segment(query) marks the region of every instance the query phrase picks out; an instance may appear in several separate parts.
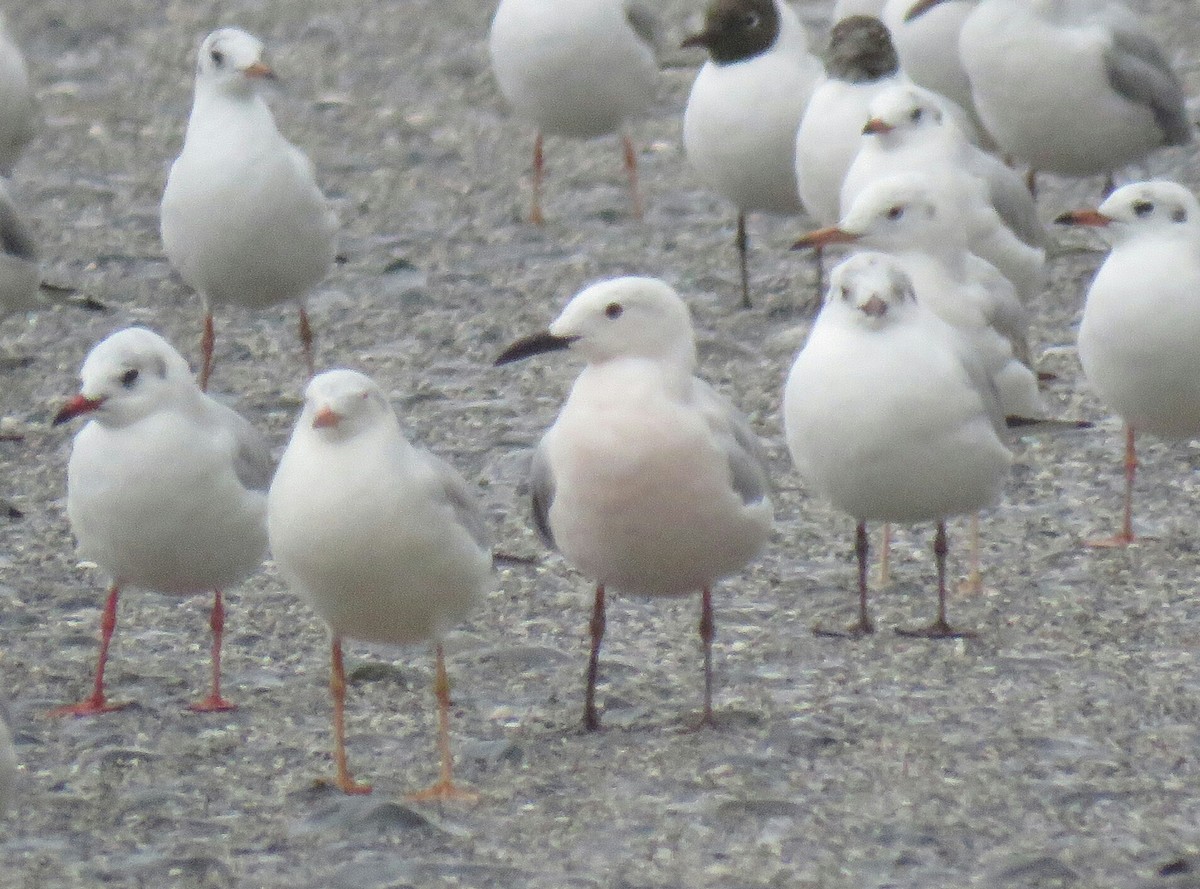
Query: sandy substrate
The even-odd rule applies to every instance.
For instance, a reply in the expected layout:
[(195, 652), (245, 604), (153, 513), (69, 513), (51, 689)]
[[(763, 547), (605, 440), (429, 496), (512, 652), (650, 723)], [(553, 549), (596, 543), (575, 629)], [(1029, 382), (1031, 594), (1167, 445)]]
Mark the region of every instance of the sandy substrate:
[[(1082, 538), (1111, 529), (1118, 511), (1120, 430), (1083, 381), (1072, 343), (1098, 242), (1062, 232), (1033, 336), (1055, 411), (1096, 421), (1090, 432), (1014, 439), (1016, 466), (1002, 502), (985, 519), (986, 593), (952, 599), (951, 619), (979, 632), (974, 640), (929, 643), (892, 634), (934, 613), (929, 528), (900, 533), (893, 584), (873, 598), (881, 633), (857, 642), (812, 637), (813, 624), (849, 621), (853, 612), (852, 522), (809, 497), (789, 465), (778, 407), (785, 372), (807, 329), (812, 266), (786, 248), (805, 220), (753, 220), (755, 309), (738, 310), (731, 210), (699, 185), (681, 155), (678, 120), (698, 57), (671, 52), (655, 112), (635, 127), (649, 212), (643, 224), (629, 220), (616, 141), (548, 142), (547, 226), (524, 225), (530, 132), (504, 110), (488, 71), (484, 38), (492, 4), (483, 0), (181, 3), (42, 0), (10, 8), (11, 26), (29, 54), (46, 123), (17, 172), (17, 188), (46, 252), (47, 275), (108, 306), (93, 312), (70, 302), (0, 326), (7, 362), (0, 374), (0, 430), (25, 436), (0, 443), (0, 669), (23, 769), (20, 800), (0, 826), (0, 887), (523, 887), (1123, 887), (1200, 885), (1200, 749), (1195, 579), (1200, 562), (1196, 444), (1144, 442), (1137, 498), (1138, 547), (1112, 553), (1081, 548)], [(70, 432), (47, 425), (92, 342), (128, 323), (151, 324), (195, 359), (199, 303), (170, 272), (157, 239), (158, 198), (189, 111), (194, 45), (214, 25), (236, 23), (262, 36), (285, 85), (275, 104), (282, 129), (311, 154), (342, 221), (344, 257), (311, 300), (321, 366), (351, 365), (373, 374), (391, 394), (411, 436), (453, 461), (480, 490), (499, 548), (537, 561), (500, 567), (486, 604), (447, 640), (455, 703), (453, 730), (460, 777), (483, 795), (478, 805), (408, 805), (403, 796), (436, 775), (430, 652), (351, 648), (350, 754), (358, 775), (376, 785), (373, 797), (348, 800), (315, 781), (330, 774), (326, 630), (269, 567), (230, 595), (225, 679), (237, 713), (199, 716), (182, 710), (207, 681), (207, 601), (131, 591), (123, 599), (109, 677), (112, 696), (137, 705), (97, 720), (48, 720), (44, 712), (89, 690), (105, 578), (77, 564), (63, 506)], [(561, 355), (494, 370), (490, 361), (510, 340), (543, 327), (585, 282), (616, 273), (660, 274), (687, 296), (700, 334), (701, 372), (746, 411), (767, 444), (776, 485), (777, 527), (763, 558), (716, 589), (719, 729), (689, 733), (702, 692), (696, 601), (614, 600), (602, 666), (603, 733), (579, 729), (590, 584), (539, 546), (528, 522), (524, 476), (529, 447), (553, 417), (577, 367)], [(214, 386), (283, 448), (303, 386), (292, 311), (220, 313)], [(1200, 92), (1200, 17), (1192, 0), (1145, 0), (1192, 92)], [(1048, 182), (1040, 201), (1043, 218), (1098, 199), (1097, 182)], [(1160, 154), (1148, 171), (1200, 186), (1195, 150)], [(701, 4), (669, 0), (660, 9), (674, 45)], [(952, 527), (952, 554), (961, 566), (964, 521)]]

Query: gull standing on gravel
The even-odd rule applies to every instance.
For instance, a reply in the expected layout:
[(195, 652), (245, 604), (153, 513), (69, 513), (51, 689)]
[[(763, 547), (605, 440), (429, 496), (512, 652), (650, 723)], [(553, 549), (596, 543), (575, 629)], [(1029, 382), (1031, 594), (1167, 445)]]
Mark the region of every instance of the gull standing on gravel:
[[(981, 0), (962, 26), (959, 44), (961, 61), (970, 80), (976, 110), (1001, 152), (1029, 164), (1031, 172), (1042, 171), (1068, 176), (1108, 175), (1111, 189), (1112, 172), (1144, 157), (1158, 147), (1187, 144), (1193, 137), (1182, 84), (1165, 57), (1159, 43), (1132, 11), (1114, 0)], [(921, 11), (948, 0), (923, 0)]]
[(30, 231), (19, 214), (7, 180), (0, 178), (0, 321), (10, 315), (32, 310), (40, 305), (39, 299), (41, 272), (38, 247)]
[(848, 258), (832, 272), (830, 292), (804, 346), (790, 370), (783, 397), (784, 426), (788, 446), (797, 469), (817, 493), (857, 520), (856, 541), (859, 589), (859, 620), (847, 630), (851, 636), (874, 632), (867, 606), (867, 522), (937, 522), (934, 546), (938, 581), (938, 615), (930, 626), (903, 634), (938, 638), (971, 635), (950, 626), (946, 619), (946, 517), (978, 511), (998, 500), (1012, 457), (1000, 437), (1005, 419), (995, 387), (974, 353), (947, 324), (918, 302), (908, 275), (894, 258), (867, 251)]
[(8, 30), (6, 15), (0, 11), (0, 175), (10, 177), (22, 152), (35, 135), (36, 105), (25, 57)]
[(1200, 204), (1191, 192), (1177, 183), (1159, 180), (1126, 185), (1113, 192), (1098, 208), (1063, 213), (1057, 223), (1099, 227), (1113, 247), (1089, 288), (1078, 336), (1078, 352), (1086, 376), (1103, 401), (1125, 421), (1125, 489), (1122, 528), (1113, 537), (1089, 542), (1092, 546), (1126, 546), (1135, 540), (1132, 524), (1132, 495), (1136, 469), (1135, 432), (1146, 432), (1169, 439), (1189, 439), (1200, 435), (1200, 269)]
[(92, 348), (81, 369), (82, 389), (56, 414), (55, 425), (86, 414), (91, 420), (76, 434), (68, 467), (67, 513), (82, 557), (94, 562), (113, 578), (101, 620), (101, 644), (92, 695), (77, 704), (58, 708), (53, 715), (89, 716), (123, 708), (105, 698), (104, 675), (121, 588), (133, 586), (175, 595), (215, 594), (209, 623), (213, 634), (211, 694), (188, 709), (205, 712), (235, 709), (220, 692), (221, 650), (225, 616), (222, 591), (250, 576), (260, 565), (267, 551), (266, 494), (273, 467), (268, 444), (246, 419), (199, 390), (185, 359), (159, 335), (136, 326), (116, 332)]
[(711, 591), (714, 581), (739, 571), (760, 551), (769, 535), (773, 513), (760, 445), (743, 417), (695, 373), (696, 342), (686, 306), (671, 287), (655, 278), (623, 277), (594, 283), (572, 299), (547, 331), (513, 343), (497, 360), (498, 365), (546, 352), (569, 349), (587, 360), (554, 424), (541, 439), (533, 458), (531, 483), (534, 523), (541, 537), (581, 572), (597, 580), (590, 630), (591, 642), (583, 723), (588, 730), (599, 729), (595, 693), (608, 590), (643, 596), (679, 596), (702, 591), (701, 637), (706, 671), (702, 724), (713, 724), (711, 650), (714, 633)]
[(747, 262), (748, 240), (746, 224), (748, 212), (764, 212), (792, 215), (803, 211), (796, 188), (794, 165), (796, 133), (807, 102), (823, 70), (821, 62), (809, 52), (807, 32), (792, 8), (783, 0), (711, 0), (706, 12), (703, 30), (683, 40), (683, 47), (704, 47), (711, 54), (693, 83), (683, 116), (683, 139), (688, 159), (704, 183), (737, 207), (736, 245), (739, 257), (743, 307), (751, 307)]
[(344, 714), (346, 686), (342, 650), (343, 637), (396, 645), (434, 639), (436, 661), (435, 688), (439, 718), (440, 780), (413, 798), (473, 798), (453, 782), (449, 730), (450, 689), (441, 638), (480, 602), (491, 581), (491, 556), (483, 516), (467, 483), (448, 463), (408, 442), (384, 392), (368, 377), (352, 370), (333, 370), (313, 378), (305, 393), (305, 404), (271, 486), (268, 504), (268, 523), (272, 553), (289, 585), (304, 595), (330, 628), (332, 643), (331, 689), (334, 705), (336, 783), (346, 793), (367, 793), (372, 788), (354, 781), (346, 760)]
[(1019, 175), (997, 158), (973, 144), (958, 127), (937, 94), (912, 84), (894, 86), (880, 92), (869, 104), (869, 118), (862, 131), (859, 150), (847, 170), (841, 190), (841, 207), (846, 211), (868, 183), (901, 173), (938, 173), (978, 180), (978, 186), (962, 181), (967, 194), (979, 197), (968, 201), (971, 210), (966, 217), (968, 248), (994, 265), (1014, 284), (1021, 299), (1027, 304), (1040, 295), (1044, 282), (1046, 234), (1037, 213), (1035, 202)]
[(290, 300), (299, 306), (299, 331), (308, 375), (314, 372), (312, 328), (302, 300), (325, 276), (334, 259), (337, 221), (327, 200), (317, 185), (312, 162), (280, 133), (261, 88), (276, 75), (263, 61), (263, 43), (237, 28), (222, 28), (208, 35), (200, 45), (192, 108), (182, 151), (172, 165), (161, 202), (161, 237), (167, 257), (186, 283), (200, 294), (204, 313), (200, 388), (206, 390), (212, 369), (214, 338), (212, 303), (233, 303), (259, 309)]
[(534, 145), (531, 223), (544, 223), (541, 203), (545, 134), (582, 139), (620, 133), (633, 217), (642, 219), (643, 207), (638, 187), (636, 150), (624, 127), (633, 119), (645, 113), (654, 101), (659, 75), (656, 53), (656, 19), (638, 0), (501, 0), (492, 22), (488, 42), (492, 68), (501, 91), (518, 116), (533, 123), (537, 129)]

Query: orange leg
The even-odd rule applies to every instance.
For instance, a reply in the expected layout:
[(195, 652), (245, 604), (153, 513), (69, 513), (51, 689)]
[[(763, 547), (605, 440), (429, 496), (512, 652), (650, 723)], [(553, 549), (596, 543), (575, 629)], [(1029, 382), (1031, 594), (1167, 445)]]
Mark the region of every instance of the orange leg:
[(315, 375), (314, 355), (313, 351), (314, 339), (309, 317), (305, 308), (302, 304), (299, 309), (299, 334), (308, 377), (310, 378)]
[(981, 560), (980, 553), (981, 545), (980, 514), (974, 513), (970, 521), (969, 573), (959, 587), (960, 592), (975, 595), (982, 593), (984, 589), (981, 570)]
[(371, 792), (372, 786), (355, 782), (348, 768), (345, 746), (345, 725), (344, 716), (346, 685), (342, 650), (340, 637), (334, 635), (332, 643), (332, 663), (330, 687), (334, 705), (333, 718), (333, 725), (335, 737), (335, 749), (334, 756), (337, 773), (336, 784), (345, 794), (366, 794)]
[(202, 367), (199, 379), (199, 385), (202, 391), (207, 391), (213, 364), (213, 354), (215, 343), (215, 334), (212, 313), (206, 311), (201, 342)]
[(211, 657), (212, 685), (209, 695), (200, 701), (189, 705), (188, 709), (194, 712), (226, 712), (236, 710), (237, 706), (222, 697), (220, 690), (221, 668), (221, 655), (225, 616), (222, 592), (216, 589), (210, 617), (210, 626), (212, 633), (212, 653)]
[(1125, 484), (1122, 529), (1111, 537), (1085, 541), (1085, 546), (1101, 548), (1119, 548), (1128, 546), (1135, 541), (1132, 525), (1132, 511), (1133, 487), (1138, 465), (1135, 447), (1135, 431), (1128, 423), (1125, 427), (1126, 443), (1124, 460)]
[(856, 544), (855, 549), (858, 568), (859, 608), (859, 620), (844, 631), (825, 630), (819, 627), (814, 628), (814, 634), (821, 636), (856, 637), (874, 633), (874, 626), (869, 617), (868, 604), (868, 581), (869, 539), (865, 521), (859, 521), (856, 527)]
[(638, 184), (637, 161), (636, 152), (632, 141), (628, 135), (622, 135), (623, 156), (631, 202), (631, 211), (633, 218), (640, 221), (644, 217), (643, 205)]
[(586, 679), (584, 725), (587, 730), (594, 731), (600, 729), (600, 722), (595, 707), (595, 689), (598, 677), (599, 665), (599, 654), (606, 624), (605, 587), (600, 583), (596, 588), (592, 618), (590, 622), (591, 648)]
[(530, 214), (530, 223), (537, 225), (545, 224), (541, 204), (541, 196), (544, 173), (544, 141), (542, 133), (538, 131), (534, 143), (532, 193), (532, 202)]
[(440, 777), (436, 783), (425, 790), (409, 795), (408, 799), (415, 801), (423, 801), (432, 799), (472, 801), (478, 799), (478, 795), (456, 785), (453, 780), (453, 764), (449, 730), (450, 684), (445, 666), (443, 646), (440, 642), (435, 645), (436, 668), (434, 689), (438, 707), (438, 744), (440, 759)]
[(94, 687), (92, 695), (78, 703), (57, 708), (49, 712), (50, 717), (71, 716), (82, 717), (117, 711), (126, 707), (128, 703), (115, 704), (108, 701), (104, 692), (104, 675), (111, 639), (115, 630), (119, 592), (119, 586), (115, 581), (110, 587), (106, 604), (101, 616), (101, 644), (94, 681)]
[(972, 631), (957, 630), (948, 624), (946, 613), (947, 586), (946, 581), (946, 559), (948, 548), (945, 521), (941, 520), (937, 524), (934, 546), (938, 584), (938, 609), (936, 621), (926, 627), (914, 630), (897, 630), (898, 635), (927, 638), (969, 638), (975, 635)]
[(881, 533), (879, 565), (879, 572), (877, 580), (877, 587), (882, 588), (887, 586), (890, 582), (890, 553), (892, 538), (892, 528), (890, 523), (884, 523)]

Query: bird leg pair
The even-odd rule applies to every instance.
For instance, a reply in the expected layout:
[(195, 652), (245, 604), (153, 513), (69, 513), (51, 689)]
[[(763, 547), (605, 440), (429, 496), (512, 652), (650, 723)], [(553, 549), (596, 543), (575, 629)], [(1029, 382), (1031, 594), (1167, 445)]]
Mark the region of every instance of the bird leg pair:
[[(212, 370), (215, 341), (214, 323), (212, 313), (206, 309), (201, 344), (202, 366), (198, 381), (201, 391), (207, 391)], [(299, 332), (307, 374), (311, 378), (315, 372), (313, 353), (314, 339), (309, 317), (305, 308), (302, 304), (299, 309)]]
[[(543, 225), (545, 221), (541, 204), (542, 185), (544, 178), (544, 135), (540, 132), (535, 137), (533, 159), (532, 199), (529, 220), (532, 224)], [(638, 184), (637, 161), (636, 151), (632, 141), (628, 135), (622, 134), (623, 159), (628, 183), (633, 218), (640, 221), (644, 218), (643, 205)]]

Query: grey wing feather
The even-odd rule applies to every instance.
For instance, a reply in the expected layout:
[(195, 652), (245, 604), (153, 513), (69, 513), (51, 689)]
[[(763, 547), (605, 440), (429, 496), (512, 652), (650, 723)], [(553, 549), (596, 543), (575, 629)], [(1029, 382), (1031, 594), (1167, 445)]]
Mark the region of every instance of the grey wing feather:
[(993, 378), (987, 371), (976, 351), (968, 345), (956, 330), (947, 325), (942, 328), (951, 339), (951, 343), (974, 389), (978, 391), (989, 420), (999, 436), (1006, 431), (1006, 419), (999, 390)]
[(1104, 61), (1110, 85), (1121, 95), (1135, 103), (1149, 106), (1164, 137), (1165, 145), (1179, 145), (1188, 143), (1192, 136), (1192, 127), (1187, 114), (1183, 87), (1164, 56), (1159, 46), (1150, 36), (1121, 28), (1114, 28), (1112, 45), (1105, 53)]
[(483, 550), (490, 552), (490, 541), (486, 522), (476, 496), (460, 473), (444, 460), (428, 451), (422, 451), (442, 488), (445, 497), (454, 512), (456, 521), (466, 529), (476, 544)]
[(659, 21), (651, 9), (636, 0), (628, 0), (625, 4), (625, 16), (631, 27), (637, 35), (651, 50), (657, 54), (659, 47)]
[(1047, 241), (1046, 231), (1038, 215), (1036, 205), (1031, 194), (1020, 176), (998, 159), (985, 153), (980, 153), (986, 158), (984, 170), (990, 201), (1004, 222), (1022, 242), (1029, 246), (1044, 249)]
[(266, 438), (246, 419), (230, 408), (217, 402), (212, 402), (225, 416), (225, 421), (235, 438), (234, 469), (238, 479), (246, 489), (265, 493), (270, 486), (276, 465)]
[(14, 204), (5, 189), (0, 191), (0, 243), (5, 254), (33, 262), (38, 261), (39, 251), (31, 232), (18, 215)]
[(770, 495), (769, 479), (765, 468), (766, 458), (761, 443), (744, 416), (705, 381), (693, 377), (694, 391), (698, 405), (705, 414), (711, 428), (728, 457), (732, 486), (743, 502), (748, 505), (762, 501)]
[(543, 445), (539, 444), (533, 454), (530, 472), (530, 488), (531, 502), (534, 525), (539, 537), (548, 548), (557, 549), (550, 524), (549, 513), (555, 496), (555, 480)]

